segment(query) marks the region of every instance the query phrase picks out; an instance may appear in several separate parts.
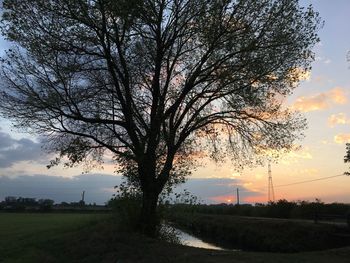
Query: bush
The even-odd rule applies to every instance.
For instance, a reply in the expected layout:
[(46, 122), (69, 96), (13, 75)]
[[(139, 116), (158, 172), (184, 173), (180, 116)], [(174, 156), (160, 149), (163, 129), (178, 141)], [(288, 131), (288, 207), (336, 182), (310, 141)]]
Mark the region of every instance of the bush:
[(120, 226), (128, 230), (136, 230), (138, 222), (141, 209), (142, 201), (141, 194), (137, 193), (124, 193), (124, 194), (117, 196), (113, 198), (108, 202), (108, 206), (112, 208), (112, 210), (116, 213), (116, 217)]

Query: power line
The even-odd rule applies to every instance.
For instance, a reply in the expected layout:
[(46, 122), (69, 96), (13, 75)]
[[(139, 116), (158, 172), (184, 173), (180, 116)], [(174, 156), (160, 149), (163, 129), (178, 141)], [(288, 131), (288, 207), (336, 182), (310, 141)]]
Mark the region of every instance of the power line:
[(346, 174), (340, 174), (338, 175), (325, 177), (309, 180), (303, 181), (292, 183), (281, 185), (274, 186), (276, 187), (274, 188), (279, 187), (283, 187), (295, 185), (306, 183), (308, 183), (316, 181), (324, 180), (333, 178), (343, 176)]
[[(279, 187), (283, 187), (296, 185), (305, 183), (309, 183), (311, 182), (325, 180), (338, 177), (349, 175), (346, 173), (342, 174), (332, 176), (324, 177), (308, 180), (302, 181), (286, 184), (274, 186), (274, 188)], [(239, 192), (250, 193), (255, 192), (257, 191), (251, 190), (240, 189)], [(233, 192), (229, 191), (231, 192), (226, 192), (222, 194), (224, 195), (230, 194)], [(266, 187), (264, 190), (266, 191)]]

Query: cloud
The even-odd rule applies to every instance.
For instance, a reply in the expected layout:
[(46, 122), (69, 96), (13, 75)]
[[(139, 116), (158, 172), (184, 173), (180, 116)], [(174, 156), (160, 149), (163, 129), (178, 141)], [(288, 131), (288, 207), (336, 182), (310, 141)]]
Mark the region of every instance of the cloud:
[(338, 144), (341, 144), (350, 143), (350, 134), (339, 134), (335, 136), (334, 137), (334, 142)]
[(347, 98), (345, 92), (342, 88), (338, 87), (336, 87), (326, 92), (320, 93), (307, 97), (303, 96), (298, 98), (297, 99), (292, 106), (292, 108), (299, 111), (306, 112), (322, 110), (327, 109), (336, 104), (346, 104), (347, 102)]
[(350, 124), (350, 118), (347, 117), (345, 113), (337, 113), (339, 114), (334, 114), (329, 117), (328, 120), (328, 125), (331, 127), (333, 127), (339, 124), (342, 125)]
[(4, 132), (0, 132), (0, 168), (6, 168), (11, 167), (14, 163), (22, 161), (29, 161), (48, 160), (42, 154), (41, 144), (25, 138), (19, 139), (12, 138), (9, 134)]
[(334, 103), (339, 104), (346, 104), (347, 102), (347, 98), (345, 94), (345, 92), (342, 88), (338, 87), (337, 87), (335, 88), (334, 88), (327, 93), (333, 101)]

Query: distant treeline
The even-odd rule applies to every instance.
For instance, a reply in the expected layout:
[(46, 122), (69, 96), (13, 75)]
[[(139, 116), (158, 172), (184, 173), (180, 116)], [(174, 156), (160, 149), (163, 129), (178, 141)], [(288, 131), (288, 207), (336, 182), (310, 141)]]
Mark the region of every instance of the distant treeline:
[(34, 211), (42, 212), (46, 212), (55, 210), (56, 211), (77, 211), (82, 210), (86, 211), (99, 210), (99, 211), (106, 210), (110, 210), (105, 206), (93, 204), (87, 204), (83, 201), (75, 202), (62, 202), (58, 204), (54, 204), (54, 200), (48, 199), (39, 199), (33, 198), (21, 197), (7, 196), (4, 200), (0, 202), (0, 211), (25, 211), (36, 212)]
[(311, 219), (322, 219), (322, 217), (335, 218), (337, 217), (346, 219), (350, 213), (350, 204), (338, 203), (324, 203), (317, 199), (313, 202), (305, 201), (288, 201), (284, 199), (274, 202), (270, 202), (266, 204), (260, 203), (256, 203), (255, 205), (247, 204), (236, 205), (228, 204), (207, 205), (203, 204), (190, 205), (182, 204), (173, 205), (173, 209), (185, 212), (193, 212), (206, 214), (227, 215), (252, 216), (255, 217), (288, 218)]
[(54, 201), (50, 199), (42, 199), (36, 200), (35, 198), (17, 197), (12, 196), (8, 196), (7, 198), (6, 196), (4, 201), (0, 202), (0, 209), (3, 210), (13, 210), (17, 211), (30, 210), (34, 210), (47, 211), (51, 210), (54, 203)]

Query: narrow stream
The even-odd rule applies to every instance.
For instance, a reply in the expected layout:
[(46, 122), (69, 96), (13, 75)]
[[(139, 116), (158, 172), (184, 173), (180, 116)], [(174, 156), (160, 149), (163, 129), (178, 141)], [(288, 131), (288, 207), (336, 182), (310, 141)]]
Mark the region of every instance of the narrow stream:
[(193, 247), (210, 249), (217, 250), (228, 250), (221, 247), (205, 242), (198, 238), (185, 232), (178, 229), (176, 229), (178, 233), (179, 238), (182, 244), (184, 245)]
[(172, 229), (177, 235), (181, 244), (188, 246), (200, 248), (210, 249), (217, 250), (221, 250), (240, 251), (238, 250), (230, 249), (226, 249), (213, 244), (208, 243), (194, 236), (179, 229), (174, 227), (174, 226), (168, 224), (164, 224), (163, 227), (170, 229)]

